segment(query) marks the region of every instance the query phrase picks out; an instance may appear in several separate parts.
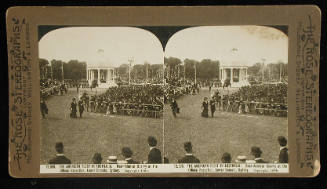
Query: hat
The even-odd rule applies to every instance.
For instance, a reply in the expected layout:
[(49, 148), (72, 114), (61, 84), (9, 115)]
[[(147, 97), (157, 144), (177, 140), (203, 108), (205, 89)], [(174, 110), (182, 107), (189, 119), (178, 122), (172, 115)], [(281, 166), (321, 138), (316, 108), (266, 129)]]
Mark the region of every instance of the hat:
[(112, 164), (118, 163), (117, 162), (117, 156), (109, 156), (107, 162), (107, 163)]
[(247, 158), (247, 156), (241, 155), (239, 156), (237, 156), (236, 162), (245, 162)]

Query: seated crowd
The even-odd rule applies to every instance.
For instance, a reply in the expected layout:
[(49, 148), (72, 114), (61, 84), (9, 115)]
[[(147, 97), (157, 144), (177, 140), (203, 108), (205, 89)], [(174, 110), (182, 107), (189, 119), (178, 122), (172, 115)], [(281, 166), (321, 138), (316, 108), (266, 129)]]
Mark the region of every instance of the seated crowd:
[[(103, 161), (102, 153), (96, 152), (91, 159), (91, 164), (140, 164), (138, 163), (147, 164), (160, 164), (164, 163), (166, 164), (170, 163), (168, 157), (162, 157), (161, 151), (157, 147), (157, 141), (155, 137), (149, 135), (147, 142), (148, 142), (149, 150), (148, 156), (146, 161), (139, 162), (133, 159), (133, 151), (128, 147), (122, 147), (121, 153), (125, 159), (121, 160), (118, 160), (116, 155), (112, 155), (108, 156), (107, 160)], [(236, 156), (235, 163), (269, 163), (262, 159), (262, 150), (256, 146), (252, 146), (250, 152), (253, 157), (252, 159), (247, 159), (247, 157), (243, 155)], [(57, 154), (53, 159), (49, 160), (48, 164), (71, 164), (71, 160), (67, 158), (64, 154), (64, 146), (62, 142), (55, 143), (55, 147)], [(193, 147), (191, 142), (185, 142), (184, 144), (185, 156), (179, 159), (176, 163), (200, 163), (200, 161), (193, 153), (192, 147)], [(287, 139), (280, 135), (277, 139), (280, 147), (279, 158), (274, 162), (269, 162), (272, 163), (288, 163), (288, 156)], [(224, 163), (232, 163), (232, 157), (230, 153), (223, 153), (219, 161), (219, 162)], [(215, 163), (214, 161), (209, 163)]]
[(241, 87), (237, 92), (227, 95), (220, 95), (218, 91), (213, 96), (218, 106), (218, 110), (234, 112), (242, 113), (246, 113), (266, 115), (283, 116), (287, 116), (287, 84), (279, 84), (275, 85), (269, 85), (247, 86)]
[(163, 106), (162, 95), (163, 97), (163, 90), (161, 86), (153, 85), (133, 85), (129, 86), (124, 86), (114, 87), (107, 90), (104, 94), (98, 95), (94, 95), (89, 97), (85, 92), (81, 98), (83, 100), (87, 110), (88, 110), (89, 106), (91, 112), (103, 113), (107, 115), (112, 114), (125, 115), (136, 116), (149, 117), (153, 117), (158, 118), (162, 116)]

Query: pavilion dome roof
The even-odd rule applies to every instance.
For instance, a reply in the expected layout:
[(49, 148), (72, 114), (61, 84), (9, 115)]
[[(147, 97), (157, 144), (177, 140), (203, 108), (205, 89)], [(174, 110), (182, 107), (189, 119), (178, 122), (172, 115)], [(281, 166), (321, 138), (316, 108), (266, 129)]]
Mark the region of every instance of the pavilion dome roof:
[(113, 68), (111, 61), (105, 56), (104, 51), (105, 50), (99, 49), (96, 54), (96, 56), (95, 56), (93, 61), (89, 62), (87, 66), (90, 68)]
[(220, 66), (223, 67), (248, 67), (248, 61), (246, 60), (245, 59), (242, 54), (237, 51), (239, 50), (236, 50), (229, 52), (226, 57), (225, 57), (220, 60)]

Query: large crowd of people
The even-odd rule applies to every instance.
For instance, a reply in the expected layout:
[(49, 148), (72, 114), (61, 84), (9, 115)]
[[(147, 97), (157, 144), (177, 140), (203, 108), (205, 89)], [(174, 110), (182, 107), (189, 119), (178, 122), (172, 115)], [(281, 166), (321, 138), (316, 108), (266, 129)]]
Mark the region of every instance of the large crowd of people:
[(49, 80), (40, 80), (40, 93), (41, 99), (47, 99), (49, 96), (54, 95), (62, 95), (67, 93), (68, 89), (68, 87), (66, 83), (55, 80), (47, 79)]
[(176, 80), (172, 79), (168, 80), (166, 78), (166, 84), (164, 87), (164, 101), (165, 103), (169, 102), (172, 98), (177, 99), (182, 96), (187, 95), (194, 95), (199, 93), (201, 86), (198, 84), (197, 84), (190, 80)]
[[(117, 155), (111, 154), (104, 162), (102, 156), (100, 152), (96, 152), (92, 157), (90, 154), (90, 163), (95, 164), (140, 164), (138, 163), (147, 164), (159, 164), (166, 163), (164, 164), (173, 163), (201, 163), (201, 160), (196, 157), (193, 152), (193, 144), (189, 141), (185, 142), (183, 145), (185, 152), (185, 156), (181, 157), (177, 162), (169, 162), (169, 157), (163, 157), (161, 153), (160, 149), (157, 148), (157, 140), (154, 136), (149, 136), (147, 141), (149, 148), (148, 156), (144, 157), (144, 161), (133, 160), (133, 150), (129, 147), (122, 147), (121, 152), (122, 157), (123, 155), (123, 160), (118, 160)], [(288, 163), (288, 156), (287, 139), (283, 136), (279, 136), (277, 139), (280, 149), (278, 158), (273, 162), (269, 162), (262, 159), (262, 151), (260, 147), (256, 146), (252, 146), (250, 150), (250, 154), (254, 157), (249, 158), (245, 155), (238, 155), (234, 158), (236, 163)], [(64, 146), (62, 142), (58, 142), (55, 144), (55, 148), (57, 155), (53, 158), (48, 161), (49, 164), (70, 164), (72, 163), (70, 159), (64, 155)], [(217, 162), (224, 163), (232, 163), (232, 154), (226, 152), (221, 155), (221, 158), (217, 157)], [(215, 163), (214, 161), (209, 163)]]
[(237, 92), (230, 94), (225, 95), (221, 95), (217, 90), (212, 97), (216, 104), (218, 110), (225, 111), (241, 113), (247, 113), (263, 115), (283, 116), (287, 116), (287, 84), (279, 83), (280, 84), (262, 85), (242, 86)]
[(136, 116), (158, 118), (162, 117), (163, 111), (163, 89), (161, 85), (127, 85), (125, 86), (111, 87), (104, 93), (99, 95), (95, 95), (89, 96), (86, 92), (82, 95), (78, 102), (74, 97), (71, 104), (71, 117), (76, 119), (77, 107), (78, 107), (80, 114), (81, 118), (84, 110), (97, 113), (102, 113), (105, 115), (123, 115)]

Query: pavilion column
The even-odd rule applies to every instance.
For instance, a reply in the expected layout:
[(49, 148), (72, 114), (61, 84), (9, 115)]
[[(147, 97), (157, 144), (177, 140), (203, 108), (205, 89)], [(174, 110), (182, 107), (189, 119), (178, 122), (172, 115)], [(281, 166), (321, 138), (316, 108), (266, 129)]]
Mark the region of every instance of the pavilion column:
[(243, 71), (244, 71), (243, 80), (246, 80), (246, 68), (244, 68)]
[(107, 70), (107, 78), (106, 79), (108, 84), (108, 81), (112, 80), (111, 79), (111, 75), (110, 71), (112, 70), (108, 69)]
[(226, 79), (227, 73), (227, 69), (225, 68), (223, 68), (223, 83)]
[(225, 68), (222, 68), (221, 71), (221, 79), (223, 83), (225, 80)]

